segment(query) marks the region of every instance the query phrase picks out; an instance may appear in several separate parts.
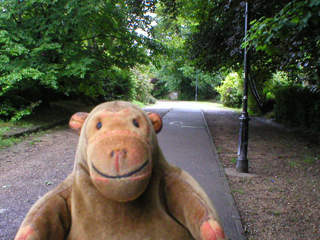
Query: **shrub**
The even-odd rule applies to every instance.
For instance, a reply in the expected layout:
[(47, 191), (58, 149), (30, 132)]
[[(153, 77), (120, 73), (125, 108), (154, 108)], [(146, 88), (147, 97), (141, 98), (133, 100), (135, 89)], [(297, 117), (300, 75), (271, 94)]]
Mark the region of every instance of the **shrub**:
[(153, 88), (153, 86), (149, 79), (148, 74), (144, 73), (142, 68), (136, 67), (131, 70), (132, 72), (135, 85), (134, 90), (134, 98), (135, 100), (146, 104), (150, 103), (154, 103), (154, 99), (151, 94), (151, 92)]
[(237, 72), (232, 72), (227, 75), (221, 86), (215, 88), (221, 96), (221, 100), (223, 104), (224, 105), (230, 107), (234, 107), (238, 108), (241, 107), (242, 102), (243, 88), (242, 90), (243, 81), (242, 79)]
[(276, 120), (281, 122), (288, 123), (292, 125), (300, 127), (314, 133), (320, 133), (320, 89), (316, 88), (304, 88), (300, 86), (291, 86), (289, 87), (283, 87), (275, 92), (276, 100), (276, 104), (274, 110)]
[(288, 77), (288, 74), (284, 72), (280, 71), (276, 71), (278, 72), (272, 74), (272, 77), (265, 82), (263, 86), (263, 92), (267, 100), (276, 98), (275, 97), (275, 93), (274, 95), (275, 89), (278, 89), (282, 87), (289, 86), (290, 82), (291, 83)]

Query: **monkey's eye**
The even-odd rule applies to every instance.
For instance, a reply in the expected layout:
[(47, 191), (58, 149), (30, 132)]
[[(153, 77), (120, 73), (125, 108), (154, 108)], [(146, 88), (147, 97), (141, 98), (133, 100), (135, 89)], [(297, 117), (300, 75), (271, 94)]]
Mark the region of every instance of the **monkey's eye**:
[(133, 121), (132, 121), (134, 126), (138, 128), (139, 128), (139, 124), (136, 120), (135, 118)]
[(102, 122), (98, 122), (96, 126), (98, 130), (102, 127)]

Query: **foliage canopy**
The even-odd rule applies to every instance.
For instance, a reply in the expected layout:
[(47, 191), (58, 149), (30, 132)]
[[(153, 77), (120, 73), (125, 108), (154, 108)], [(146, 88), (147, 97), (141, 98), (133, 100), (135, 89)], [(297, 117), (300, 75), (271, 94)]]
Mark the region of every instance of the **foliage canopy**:
[(144, 13), (154, 11), (154, 1), (146, 1), (137, 5), (137, 1), (89, 0), (80, 1), (76, 0), (29, 0), (23, 1), (8, 0), (0, 2), (2, 13), (0, 17), (0, 59), (2, 63), (0, 69), (0, 94), (1, 108), (0, 113), (10, 116), (18, 109), (35, 103), (52, 101), (57, 97), (69, 96), (99, 101), (118, 98), (131, 99), (132, 82), (129, 70), (138, 63), (146, 63), (147, 56), (142, 46), (143, 38), (138, 36), (135, 30), (139, 28), (147, 30), (151, 19)]

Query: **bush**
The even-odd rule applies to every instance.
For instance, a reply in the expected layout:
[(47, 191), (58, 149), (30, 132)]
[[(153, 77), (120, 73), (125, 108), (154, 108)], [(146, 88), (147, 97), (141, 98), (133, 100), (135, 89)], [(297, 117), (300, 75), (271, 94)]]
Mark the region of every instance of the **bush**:
[(224, 106), (237, 108), (241, 107), (242, 102), (243, 88), (242, 90), (243, 82), (243, 81), (241, 77), (240, 78), (237, 72), (233, 72), (229, 74), (228, 74), (223, 82), (221, 86), (215, 88), (221, 96), (221, 102), (222, 102)]
[[(35, 84), (26, 85), (27, 79), (21, 81), (23, 84), (12, 87), (4, 93), (0, 91), (0, 118), (6, 120), (17, 121), (26, 116), (29, 115), (40, 106), (48, 105), (50, 102), (62, 100), (78, 99), (84, 102), (90, 103), (98, 103), (106, 101), (119, 100), (125, 100), (129, 101), (133, 100), (136, 94), (135, 90), (136, 86), (135, 81), (132, 77), (130, 70), (122, 69), (113, 66), (112, 68), (103, 70), (98, 70), (94, 73), (88, 74), (88, 77), (83, 79), (76, 84), (71, 81), (67, 82), (70, 85), (64, 84), (64, 87), (70, 89), (69, 91), (61, 92), (61, 90), (53, 90), (45, 86)], [(0, 82), (0, 90), (2, 86)]]
[(276, 120), (281, 122), (288, 123), (292, 125), (297, 126), (312, 132), (313, 133), (320, 133), (320, 89), (316, 88), (304, 88), (300, 86), (290, 86), (281, 88), (275, 92), (276, 100), (276, 104), (274, 109)]
[(275, 99), (275, 93), (274, 95), (275, 90), (286, 86), (289, 86), (291, 82), (288, 77), (288, 74), (284, 72), (280, 71), (276, 71), (278, 72), (272, 74), (272, 77), (265, 82), (263, 86), (263, 92), (266, 98), (266, 100), (273, 99)]
[(99, 99), (99, 101), (106, 101), (121, 100), (132, 101), (135, 97), (135, 81), (131, 74), (130, 70), (122, 69), (117, 67), (113, 67), (111, 70), (107, 71), (107, 75), (102, 81), (103, 88), (103, 92), (101, 94), (103, 95), (103, 99)]
[(151, 92), (153, 88), (153, 86), (149, 79), (148, 74), (143, 71), (142, 67), (136, 67), (131, 70), (132, 72), (135, 85), (134, 90), (134, 98), (135, 100), (146, 104), (153, 103), (155, 102), (155, 99), (152, 97)]

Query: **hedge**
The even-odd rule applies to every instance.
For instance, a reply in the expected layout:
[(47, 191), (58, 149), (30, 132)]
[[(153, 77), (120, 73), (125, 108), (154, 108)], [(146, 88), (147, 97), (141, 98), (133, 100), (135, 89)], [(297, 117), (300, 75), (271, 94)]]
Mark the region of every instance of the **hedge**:
[(276, 104), (274, 110), (276, 120), (280, 122), (287, 123), (291, 124), (291, 125), (300, 127), (305, 130), (307, 130), (318, 135), (320, 134), (320, 89), (315, 87), (289, 86), (291, 87), (284, 87), (277, 90), (275, 94), (276, 98)]

